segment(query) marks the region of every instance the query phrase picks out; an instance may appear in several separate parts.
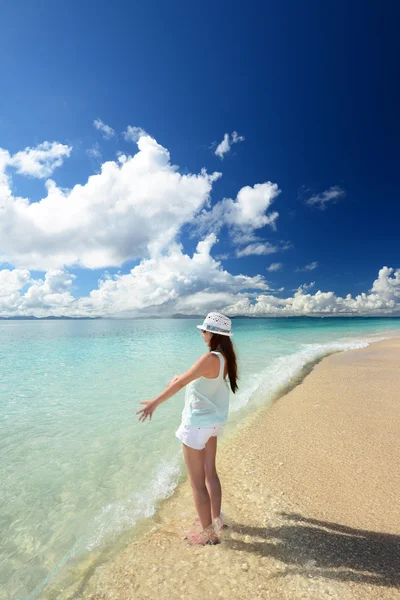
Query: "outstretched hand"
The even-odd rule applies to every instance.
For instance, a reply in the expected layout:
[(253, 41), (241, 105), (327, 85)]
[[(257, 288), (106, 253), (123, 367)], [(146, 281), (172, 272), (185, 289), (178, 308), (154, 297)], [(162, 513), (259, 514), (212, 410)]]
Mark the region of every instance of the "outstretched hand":
[[(154, 399), (150, 401), (146, 401), (139, 403), (145, 406), (135, 413), (139, 415), (138, 420), (144, 422), (147, 418), (152, 419), (152, 415), (155, 410), (160, 403), (164, 401), (163, 397), (162, 399), (163, 393), (158, 399)], [(167, 389), (171, 387), (179, 379), (180, 375), (175, 375), (172, 379), (167, 385)], [(167, 398), (172, 394), (170, 393), (165, 397)], [(165, 390), (164, 393), (165, 396)]]
[(152, 419), (152, 415), (155, 410), (157, 407), (157, 403), (153, 400), (149, 401), (146, 401), (139, 403), (146, 406), (144, 408), (137, 411), (136, 414), (139, 415), (138, 420), (144, 422), (148, 416), (150, 421)]

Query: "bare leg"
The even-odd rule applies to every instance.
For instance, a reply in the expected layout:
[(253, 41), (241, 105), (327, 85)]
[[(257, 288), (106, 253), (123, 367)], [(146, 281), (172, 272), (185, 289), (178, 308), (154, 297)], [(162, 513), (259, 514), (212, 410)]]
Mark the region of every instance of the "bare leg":
[(212, 524), (211, 513), (211, 508), (210, 497), (205, 482), (205, 450), (195, 450), (183, 444), (183, 452), (192, 488), (193, 496), (195, 505), (203, 530), (207, 529)]
[(219, 517), (221, 512), (222, 493), (220, 481), (216, 469), (217, 437), (211, 437), (207, 443), (205, 449), (205, 476), (206, 486), (209, 494), (211, 505), (211, 512), (213, 521)]

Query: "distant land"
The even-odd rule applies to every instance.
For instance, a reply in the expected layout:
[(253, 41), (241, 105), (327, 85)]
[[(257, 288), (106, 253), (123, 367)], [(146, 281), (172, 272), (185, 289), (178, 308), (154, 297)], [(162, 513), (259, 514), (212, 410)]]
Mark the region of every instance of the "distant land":
[(9, 317), (0, 317), (0, 320), (8, 320), (6, 321), (13, 320), (98, 320), (102, 317), (74, 317), (62, 316), (58, 317), (54, 316), (43, 317), (25, 316), (11, 316)]
[[(4, 317), (0, 316), (0, 320), (10, 321), (31, 320), (37, 321), (42, 320), (52, 321), (59, 320), (117, 320), (131, 320), (166, 319), (191, 319), (204, 320), (205, 315), (186, 315), (178, 313), (170, 316), (159, 316), (153, 315), (133, 317), (91, 317), (87, 316), (83, 317), (55, 316), (42, 317), (26, 316), (16, 316)], [(362, 319), (399, 319), (400, 315), (373, 315), (331, 314), (317, 314), (313, 315), (272, 315), (267, 317), (243, 315), (236, 315), (229, 317), (233, 319), (319, 319), (355, 318)]]

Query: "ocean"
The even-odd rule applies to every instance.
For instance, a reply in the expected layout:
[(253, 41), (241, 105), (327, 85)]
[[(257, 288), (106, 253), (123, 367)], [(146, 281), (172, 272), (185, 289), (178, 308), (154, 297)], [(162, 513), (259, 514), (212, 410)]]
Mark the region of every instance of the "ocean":
[[(0, 599), (24, 600), (40, 598), (56, 598), (72, 579), (85, 578), (88, 570), (122, 547), (155, 512), (160, 501), (172, 493), (184, 472), (181, 447), (174, 434), (179, 424), (184, 398), (183, 390), (158, 408), (151, 422), (139, 423), (135, 414), (141, 402), (157, 395), (174, 375), (185, 372), (206, 349), (194, 319), (144, 319), (140, 320), (110, 320), (0, 321)], [(230, 422), (225, 433), (225, 440), (233, 435), (236, 427), (246, 416), (298, 382), (308, 367), (330, 352), (356, 349), (400, 332), (400, 319), (336, 318), (237, 319), (233, 320), (234, 341), (239, 363), (239, 392), (231, 397)]]

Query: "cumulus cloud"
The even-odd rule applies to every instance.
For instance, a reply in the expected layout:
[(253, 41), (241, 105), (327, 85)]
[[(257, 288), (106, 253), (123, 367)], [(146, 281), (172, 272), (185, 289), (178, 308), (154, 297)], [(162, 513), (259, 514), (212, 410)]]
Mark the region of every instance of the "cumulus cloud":
[[(389, 268), (385, 266), (379, 271), (378, 278), (373, 283), (370, 294), (380, 298), (389, 303), (398, 303), (400, 300), (400, 269), (394, 270), (393, 268)], [(390, 276), (394, 273), (394, 277)]]
[(265, 214), (275, 198), (280, 194), (277, 184), (268, 183), (257, 184), (252, 187), (248, 186), (242, 187), (237, 196), (236, 201), (228, 200), (224, 201), (225, 220), (228, 225), (242, 229), (258, 229), (266, 225), (275, 226), (275, 222), (279, 215), (276, 211), (269, 214)]
[(101, 119), (98, 118), (94, 120), (93, 124), (96, 129), (100, 131), (105, 139), (110, 139), (115, 136), (115, 130), (111, 127), (103, 122)]
[(253, 241), (253, 231), (268, 225), (273, 229), (276, 229), (275, 222), (280, 214), (275, 211), (266, 214), (274, 200), (281, 192), (276, 184), (267, 182), (260, 184), (256, 184), (252, 187), (246, 186), (240, 189), (235, 200), (226, 198), (214, 205), (211, 210), (204, 210), (196, 220), (196, 229), (202, 234), (210, 230), (217, 232), (225, 225), (230, 229), (233, 238), (236, 243), (246, 243), (246, 241)]
[[(5, 269), (0, 272), (0, 316), (35, 316), (39, 317), (52, 316), (65, 316), (74, 313), (73, 305), (76, 301), (70, 292), (74, 276), (62, 270), (53, 270), (46, 273), (44, 279), (34, 280), (28, 270), (22, 269)], [(29, 284), (29, 288), (23, 291)]]
[[(29, 270), (0, 271), (0, 285), (7, 290), (4, 303), (0, 304), (2, 316), (15, 314), (41, 316), (136, 316), (148, 310), (153, 314), (166, 314), (191, 310), (202, 312), (207, 304), (222, 306), (235, 300), (237, 294), (244, 290), (269, 290), (269, 286), (262, 276), (232, 275), (222, 267), (221, 263), (211, 256), (211, 249), (217, 242), (216, 234), (211, 234), (197, 244), (196, 250), (192, 257), (184, 253), (180, 244), (173, 244), (166, 255), (145, 259), (127, 274), (104, 277), (99, 283), (98, 289), (92, 291), (88, 297), (74, 299), (71, 293), (74, 277), (63, 270), (50, 270), (43, 280), (31, 280)], [(32, 283), (24, 294), (18, 293), (28, 282)]]
[(141, 137), (149, 135), (142, 128), (133, 126), (128, 126), (126, 130), (123, 132), (123, 136), (126, 141), (130, 141), (137, 142), (140, 138)]
[[(400, 270), (383, 266), (368, 292), (354, 296), (339, 297), (332, 291), (309, 292), (315, 283), (301, 285), (290, 298), (278, 298), (263, 276), (232, 275), (212, 254), (219, 229), (226, 227), (239, 255), (265, 255), (291, 247), (289, 242), (270, 243), (256, 234), (267, 224), (273, 229), (279, 213), (271, 212), (271, 204), (280, 192), (277, 185), (270, 182), (243, 187), (234, 200), (225, 198), (210, 208), (210, 193), (219, 173), (182, 173), (171, 163), (169, 152), (141, 129), (130, 133), (131, 139), (137, 135), (138, 152), (132, 157), (121, 155), (118, 160), (104, 163), (99, 174), (89, 177), (88, 181), (69, 190), (61, 189), (50, 178), (46, 182), (47, 195), (37, 203), (14, 196), (10, 186), (9, 169), (14, 168), (24, 174), (47, 178), (70, 152), (70, 148), (57, 142), (45, 143), (13, 155), (0, 148), (0, 261), (12, 264), (17, 268), (0, 270), (0, 316), (138, 316), (144, 314), (166, 316), (176, 312), (204, 314), (211, 310), (220, 310), (232, 315), (243, 314), (251, 316), (325, 315), (400, 315)], [(87, 297), (75, 298), (73, 294), (75, 276), (67, 272), (67, 265), (79, 265), (87, 268), (117, 266), (135, 257), (141, 262), (126, 274), (111, 276), (106, 274)], [(201, 238), (193, 255), (189, 255), (177, 241), (182, 225), (197, 223)], [(314, 261), (299, 271), (313, 271), (319, 264)], [(43, 277), (33, 277), (30, 270), (45, 270)], [(276, 271), (281, 263), (272, 263), (267, 271)]]
[[(175, 239), (184, 224), (190, 223), (200, 238), (213, 231), (217, 234), (223, 226), (227, 227), (239, 256), (273, 253), (275, 247), (254, 235), (254, 231), (268, 225), (274, 230), (278, 212), (270, 210), (271, 204), (280, 192), (278, 185), (270, 182), (242, 187), (234, 200), (226, 198), (209, 208), (212, 183), (221, 176), (218, 172), (209, 176), (204, 170), (197, 174), (180, 174), (178, 168), (170, 162), (169, 152), (141, 129), (129, 126), (125, 132), (129, 139), (137, 139), (138, 151), (133, 157), (120, 155), (118, 160), (104, 163), (99, 174), (91, 176), (84, 185), (77, 185), (69, 190), (63, 190), (50, 180), (46, 182), (47, 194), (41, 201), (31, 203), (29, 199), (13, 197), (5, 170), (10, 163), (10, 155), (5, 151), (0, 152), (0, 198), (3, 202), (3, 217), (0, 223), (0, 260), (9, 262), (17, 267), (40, 270), (55, 269), (76, 265), (88, 268), (103, 268), (120, 265), (127, 260), (146, 257), (165, 250)], [(97, 144), (87, 152), (93, 158), (100, 158), (100, 150)], [(53, 143), (53, 159), (56, 153)]]
[(327, 205), (330, 203), (334, 203), (340, 198), (345, 197), (345, 191), (338, 186), (332, 186), (327, 190), (319, 194), (315, 194), (309, 198), (305, 200), (305, 203), (310, 206), (315, 206), (322, 210), (326, 209)]
[(317, 268), (319, 263), (316, 261), (313, 262), (301, 268), (296, 268), (296, 272), (306, 272), (311, 271)]
[(227, 154), (231, 149), (232, 144), (235, 144), (243, 141), (246, 139), (244, 137), (239, 135), (236, 131), (233, 131), (231, 135), (227, 133), (225, 134), (223, 139), (218, 145), (215, 151), (215, 155), (220, 157), (222, 159), (224, 158), (225, 154)]
[(272, 263), (267, 267), (267, 271), (272, 272), (274, 272), (282, 270), (283, 266), (283, 264), (278, 262), (276, 263)]
[(183, 224), (189, 222), (208, 202), (213, 182), (219, 177), (219, 173), (208, 175), (204, 170), (197, 174), (180, 174), (177, 168), (171, 164), (169, 152), (149, 136), (141, 136), (138, 141), (138, 152), (132, 157), (120, 156), (118, 162), (112, 161), (104, 163), (99, 174), (91, 176), (85, 185), (76, 185), (70, 190), (63, 190), (50, 180), (46, 182), (47, 196), (37, 202), (30, 203), (28, 199), (15, 197), (11, 193), (8, 179), (1, 167), (8, 164), (8, 153), (0, 153), (0, 205), (2, 209), (0, 224), (0, 261), (7, 262), (17, 267), (39, 270), (56, 269), (71, 265), (78, 265), (88, 268), (100, 268), (120, 265), (127, 260), (155, 255), (165, 250), (175, 238)]
[(46, 141), (33, 148), (29, 147), (11, 156), (5, 151), (3, 151), (3, 170), (7, 167), (14, 167), (19, 174), (38, 178), (46, 178), (52, 175), (53, 171), (63, 163), (63, 159), (69, 156), (73, 147), (56, 142), (50, 142)]
[(313, 295), (305, 292), (306, 287), (300, 286), (293, 297), (281, 298), (266, 294), (259, 294), (254, 301), (250, 298), (240, 298), (234, 303), (225, 309), (227, 313), (233, 315), (238, 313), (250, 316), (290, 316), (313, 315), (341, 316), (346, 315), (364, 316), (383, 315), (400, 315), (400, 269), (395, 270), (384, 266), (379, 272), (378, 277), (374, 282), (370, 293), (363, 293), (354, 297), (349, 293), (345, 298), (335, 295), (333, 291), (323, 292), (319, 290)]
[(19, 310), (20, 304), (20, 291), (31, 281), (31, 277), (29, 271), (24, 269), (22, 270), (16, 269), (12, 270), (6, 269), (0, 270), (0, 314), (10, 315)]
[(26, 315), (45, 316), (138, 316), (144, 314), (166, 316), (176, 312), (205, 314), (211, 310), (220, 310), (228, 315), (269, 316), (325, 315), (330, 316), (353, 315), (400, 315), (400, 269), (382, 267), (369, 292), (354, 297), (349, 294), (345, 297), (336, 296), (332, 291), (325, 292), (318, 290), (314, 295), (307, 292), (315, 283), (304, 284), (297, 289), (292, 297), (282, 298), (272, 295), (267, 283), (261, 276), (231, 275), (209, 253), (217, 240), (212, 234), (199, 243), (192, 257), (184, 253), (178, 243), (172, 246), (168, 255), (144, 260), (127, 274), (106, 277), (99, 282), (99, 286), (86, 297), (75, 299), (71, 293), (74, 277), (63, 270), (50, 270), (43, 279), (33, 280), (28, 270), (0, 270), (0, 316)]
[(210, 209), (204, 209), (195, 222), (195, 234), (204, 235), (211, 230), (218, 233), (224, 226), (228, 229), (231, 241), (235, 248), (235, 256), (240, 257), (254, 255), (266, 255), (287, 250), (292, 246), (290, 242), (281, 241), (274, 245), (255, 234), (256, 231), (268, 225), (272, 230), (276, 231), (276, 221), (279, 215), (278, 211), (271, 211), (271, 205), (280, 192), (277, 184), (270, 182), (242, 187), (238, 193), (236, 199), (226, 198), (218, 202)]
[(73, 306), (75, 299), (70, 292), (75, 276), (62, 270), (50, 270), (45, 275), (44, 279), (35, 280), (23, 296), (23, 307), (25, 311), (43, 316), (46, 312), (50, 310), (52, 315), (59, 315), (68, 312), (69, 308)]
[(187, 311), (201, 311), (207, 299), (215, 304), (217, 296), (221, 307), (232, 299), (238, 291), (251, 289), (268, 290), (268, 285), (261, 276), (232, 275), (222, 267), (221, 263), (211, 256), (211, 249), (217, 241), (215, 234), (211, 234), (199, 242), (192, 257), (184, 253), (180, 244), (173, 245), (166, 256), (144, 260), (127, 275), (121, 275), (101, 282), (98, 290), (92, 292), (90, 298), (94, 306), (113, 313), (118, 312), (124, 314), (151, 308), (152, 314)]

